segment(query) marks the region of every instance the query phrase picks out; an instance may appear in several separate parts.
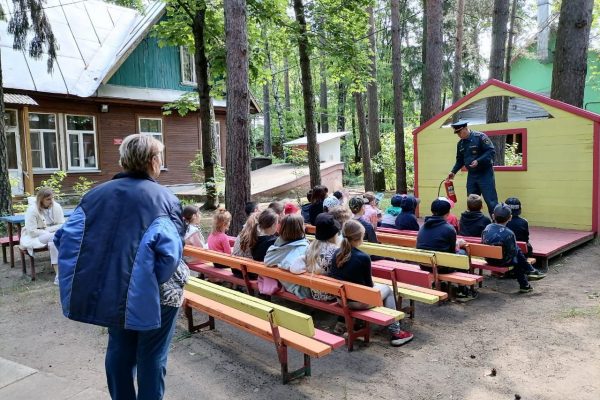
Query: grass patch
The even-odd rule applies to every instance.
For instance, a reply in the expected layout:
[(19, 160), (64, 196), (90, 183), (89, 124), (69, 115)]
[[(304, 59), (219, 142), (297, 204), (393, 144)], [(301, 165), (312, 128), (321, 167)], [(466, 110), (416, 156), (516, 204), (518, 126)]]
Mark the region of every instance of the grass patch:
[(596, 307), (580, 308), (574, 307), (563, 311), (560, 315), (563, 318), (569, 318), (592, 317), (600, 317), (600, 306), (594, 306)]

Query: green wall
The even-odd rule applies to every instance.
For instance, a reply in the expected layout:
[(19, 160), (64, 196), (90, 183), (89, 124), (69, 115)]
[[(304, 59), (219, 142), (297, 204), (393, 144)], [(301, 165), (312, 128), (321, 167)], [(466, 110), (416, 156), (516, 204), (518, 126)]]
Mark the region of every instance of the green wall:
[(181, 73), (179, 47), (168, 46), (159, 48), (157, 39), (153, 37), (146, 37), (139, 44), (108, 82), (108, 84), (135, 87), (166, 89), (190, 91), (195, 87), (180, 84), (182, 80)]
[[(553, 63), (542, 63), (535, 59), (522, 57), (513, 63), (511, 74), (511, 84), (538, 93), (549, 94), (551, 89)], [(588, 70), (584, 95), (584, 109), (600, 114), (600, 53), (591, 50), (588, 54)], [(598, 102), (594, 104), (587, 104), (591, 102)]]

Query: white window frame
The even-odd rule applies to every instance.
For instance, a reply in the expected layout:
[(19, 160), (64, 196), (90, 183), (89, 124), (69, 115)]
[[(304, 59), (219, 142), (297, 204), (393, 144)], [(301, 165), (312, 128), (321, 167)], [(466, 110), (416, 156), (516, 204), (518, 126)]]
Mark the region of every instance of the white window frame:
[[(60, 140), (58, 127), (59, 123), (58, 117), (56, 113), (35, 112), (31, 113), (28, 113), (27, 117), (29, 120), (29, 116), (33, 114), (40, 115), (55, 115), (55, 125), (54, 132), (56, 140), (57, 146), (56, 154), (58, 167), (54, 168), (46, 168), (45, 163), (45, 151), (43, 138), (42, 134), (45, 132), (52, 132), (52, 129), (46, 129), (30, 128), (30, 135), (35, 134), (39, 136), (40, 149), (42, 154), (41, 161), (43, 165), (42, 167), (32, 167), (33, 172), (38, 173), (42, 173), (59, 171), (61, 163), (60, 150)], [(32, 162), (33, 165), (33, 159)]]
[[(164, 120), (160, 117), (152, 117), (138, 116), (138, 131), (140, 134), (147, 135), (154, 137), (160, 136), (160, 140), (164, 147), (163, 150), (161, 160), (161, 169), (166, 169), (166, 157), (165, 159), (166, 151), (166, 147), (164, 139)], [(161, 130), (160, 134), (156, 132), (148, 132), (142, 131), (141, 124), (141, 120), (156, 120), (160, 121)]]
[[(180, 46), (180, 60), (181, 82), (182, 85), (191, 86), (197, 86), (196, 72), (195, 67), (195, 55), (191, 52), (189, 48), (184, 46)], [(191, 65), (192, 75), (191, 79), (186, 79), (184, 65), (184, 57), (191, 57)]]
[(6, 124), (5, 127), (6, 134), (13, 133), (15, 136), (16, 150), (15, 148), (16, 153), (17, 169), (8, 168), (9, 171), (17, 171), (22, 172), (21, 155), (20, 141), (19, 122), (19, 115), (18, 110), (14, 109), (5, 109), (5, 113), (13, 112), (15, 113), (16, 125), (12, 126)]
[[(98, 171), (98, 147), (96, 118), (94, 115), (78, 114), (64, 114), (64, 123), (66, 139), (67, 157), (67, 165), (68, 171)], [(94, 148), (95, 166), (91, 167), (85, 167), (83, 147), (83, 134), (93, 134), (94, 138)], [(93, 131), (85, 130), (68, 130), (68, 117), (91, 117), (93, 122)], [(80, 166), (73, 166), (71, 163), (71, 155), (70, 136), (73, 135), (77, 135), (79, 142)]]
[(214, 130), (215, 134), (214, 138), (215, 146), (216, 160), (218, 164), (222, 166), (221, 147), (221, 128), (220, 121), (215, 121), (214, 124)]

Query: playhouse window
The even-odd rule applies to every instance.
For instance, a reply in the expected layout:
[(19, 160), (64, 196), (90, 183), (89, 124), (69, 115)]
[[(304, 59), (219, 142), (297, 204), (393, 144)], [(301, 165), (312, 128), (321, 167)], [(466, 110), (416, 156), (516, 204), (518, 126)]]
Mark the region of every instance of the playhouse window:
[(503, 158), (496, 157), (494, 169), (500, 171), (520, 171), (527, 170), (527, 129), (509, 129), (511, 130), (488, 131), (484, 132), (493, 140), (497, 153), (503, 144), (504, 147)]

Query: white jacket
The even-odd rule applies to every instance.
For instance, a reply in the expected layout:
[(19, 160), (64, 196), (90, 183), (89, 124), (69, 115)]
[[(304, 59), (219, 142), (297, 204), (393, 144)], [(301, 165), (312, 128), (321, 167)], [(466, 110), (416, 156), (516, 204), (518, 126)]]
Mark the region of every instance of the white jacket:
[(48, 224), (43, 215), (38, 209), (37, 204), (35, 202), (30, 202), (25, 214), (25, 225), (21, 232), (20, 247), (24, 249), (44, 248), (46, 245), (40, 242), (38, 237), (44, 233), (51, 233), (57, 231), (65, 221), (62, 207), (58, 203), (54, 201), (50, 208), (54, 221), (54, 225), (48, 225)]

